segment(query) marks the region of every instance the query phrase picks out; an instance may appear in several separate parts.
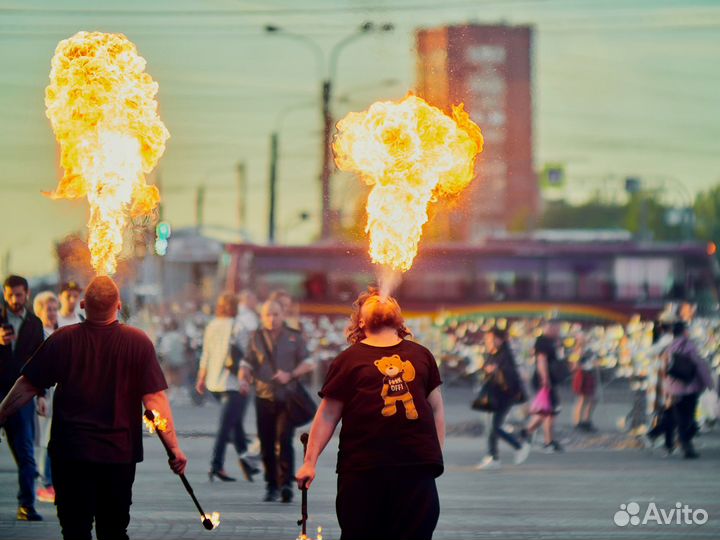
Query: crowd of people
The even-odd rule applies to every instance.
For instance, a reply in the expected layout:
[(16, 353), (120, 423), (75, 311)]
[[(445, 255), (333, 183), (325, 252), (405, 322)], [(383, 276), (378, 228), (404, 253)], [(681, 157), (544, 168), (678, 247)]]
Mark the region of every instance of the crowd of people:
[[(198, 403), (210, 395), (220, 403), (217, 433), (208, 471), (209, 480), (237, 481), (225, 467), (227, 444), (233, 444), (244, 479), (251, 482), (263, 469), (265, 484), (264, 502), (293, 501), (293, 481), (312, 483), (315, 461), (342, 418), (338, 517), (344, 530), (359, 532), (368, 524), (355, 521), (351, 509), (370, 502), (357, 495), (384, 481), (385, 470), (369, 467), (365, 454), (389, 433), (418, 437), (416, 427), (422, 425), (429, 442), (444, 440), (444, 419), (441, 398), (434, 393), (442, 378), (447, 385), (477, 382), (481, 388), (473, 406), (491, 413), (486, 457), (476, 466), (480, 471), (500, 468), (498, 446), (501, 439), (514, 449), (516, 465), (526, 461), (534, 433), (542, 428), (544, 450), (555, 453), (564, 451), (554, 432), (562, 384), (569, 384), (576, 396), (572, 419), (577, 431), (595, 432), (592, 416), (598, 389), (608, 380), (627, 377), (636, 396), (627, 426), (646, 436), (650, 445), (662, 439), (667, 454), (679, 448), (688, 460), (699, 457), (692, 441), (698, 430), (696, 410), (704, 395), (712, 395), (717, 409), (716, 384), (719, 365), (720, 322), (696, 318), (690, 306), (672, 306), (653, 323), (634, 317), (625, 325), (590, 325), (552, 320), (426, 317), (405, 321), (396, 302), (371, 291), (359, 297), (350, 318), (302, 316), (297, 304), (285, 290), (276, 290), (260, 303), (251, 291), (221, 294), (213, 307), (184, 310), (174, 305), (135, 313), (124, 327), (140, 326), (146, 333), (126, 335), (116, 329), (120, 294), (111, 280), (91, 284), (93, 294), (74, 282), (63, 283), (58, 296), (47, 290), (36, 295), (31, 303), (27, 280), (10, 276), (5, 280), (0, 340), (0, 421), (19, 469), (18, 520), (41, 520), (34, 501), (56, 502), (64, 529), (87, 537), (89, 515), (56, 495), (58, 472), (66, 494), (77, 488), (67, 484), (68, 473), (82, 465), (68, 459), (72, 446), (63, 430), (74, 430), (92, 446), (95, 442), (68, 418), (68, 383), (58, 392), (54, 386), (68, 376), (57, 371), (57, 359), (46, 351), (62, 343), (91, 367), (100, 362), (98, 352), (106, 343), (89, 352), (71, 349), (112, 335), (118, 342), (110, 357), (117, 358), (122, 350), (147, 361), (149, 374), (127, 384), (143, 388), (135, 397), (158, 405), (171, 421), (170, 403), (190, 397)], [(434, 478), (443, 471), (441, 454), (417, 455), (421, 466), (412, 474), (418, 503), (427, 506), (428, 519), (414, 523), (421, 537), (430, 536), (437, 520)], [(304, 385), (321, 388), (321, 414), (314, 418), (306, 462), (296, 476), (293, 443), (295, 429), (312, 419), (316, 408)], [(115, 464), (121, 453), (133, 467), (102, 469), (117, 478), (127, 492), (142, 450), (118, 448), (107, 455), (107, 464)], [(252, 445), (243, 425), (250, 396), (254, 399), (258, 445)], [(127, 526), (127, 497), (107, 517), (119, 531)], [(378, 371), (382, 374), (379, 412), (365, 404)], [(504, 424), (514, 406), (522, 408), (522, 428), (511, 433)], [(412, 422), (430, 411), (443, 416), (435, 425)], [(398, 514), (412, 514), (407, 502), (386, 502)], [(170, 463), (176, 472), (184, 469), (185, 459), (174, 438), (178, 458)], [(101, 399), (84, 387), (72, 399)], [(80, 308), (84, 291), (84, 304), (95, 305), (94, 320)], [(407, 337), (430, 346), (415, 349)], [(77, 376), (93, 388), (86, 372)], [(375, 413), (392, 421), (373, 422)], [(380, 519), (372, 526), (394, 526)], [(90, 423), (108, 420), (92, 416)]]

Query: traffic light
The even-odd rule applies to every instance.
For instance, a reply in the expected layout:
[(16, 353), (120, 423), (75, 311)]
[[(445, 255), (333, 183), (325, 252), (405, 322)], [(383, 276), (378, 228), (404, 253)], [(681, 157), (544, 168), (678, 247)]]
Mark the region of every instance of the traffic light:
[(168, 241), (171, 235), (171, 227), (169, 223), (164, 221), (162, 221), (157, 224), (156, 228), (156, 232), (155, 251), (158, 256), (163, 256), (167, 253)]

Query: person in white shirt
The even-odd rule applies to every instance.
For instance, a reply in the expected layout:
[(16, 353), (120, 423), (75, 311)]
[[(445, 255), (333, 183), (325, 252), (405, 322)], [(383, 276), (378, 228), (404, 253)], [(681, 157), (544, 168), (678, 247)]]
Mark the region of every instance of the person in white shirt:
[(235, 336), (237, 344), (243, 352), (247, 350), (250, 338), (255, 331), (259, 326), (259, 316), (257, 312), (257, 299), (254, 293), (248, 290), (242, 290), (238, 296), (238, 311), (235, 320), (233, 332)]
[(78, 309), (82, 292), (82, 287), (75, 281), (71, 280), (62, 284), (59, 298), (60, 300), (60, 308), (57, 323), (59, 328), (82, 322), (85, 318), (80, 314)]
[(229, 442), (233, 443), (239, 457), (240, 466), (246, 480), (252, 482), (253, 475), (259, 472), (244, 456), (247, 449), (246, 435), (243, 426), (244, 415), (247, 403), (248, 383), (237, 376), (241, 353), (236, 343), (233, 330), (237, 313), (237, 300), (232, 293), (223, 293), (218, 300), (215, 317), (210, 321), (204, 332), (203, 345), (196, 385), (197, 392), (203, 394), (207, 389), (221, 402), (222, 406), (219, 427), (215, 443), (209, 476), (210, 480), (217, 478), (225, 482), (237, 480), (227, 474), (224, 468), (226, 446)]
[[(37, 469), (41, 476), (42, 486), (35, 492), (39, 502), (55, 503), (55, 491), (53, 485), (50, 460), (47, 451), (52, 421), (52, 408), (54, 392), (54, 387), (47, 389), (44, 396), (36, 397), (35, 436), (35, 443), (38, 448), (36, 453), (37, 459)], [(46, 340), (57, 328), (59, 303), (57, 296), (52, 291), (44, 291), (35, 296), (33, 303), (33, 310), (43, 323), (43, 332)]]

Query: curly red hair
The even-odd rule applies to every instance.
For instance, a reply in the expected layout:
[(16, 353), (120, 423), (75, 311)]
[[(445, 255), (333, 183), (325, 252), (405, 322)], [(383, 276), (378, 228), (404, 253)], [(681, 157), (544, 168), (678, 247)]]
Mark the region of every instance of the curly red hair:
[[(349, 325), (346, 330), (347, 341), (351, 344), (355, 344), (362, 341), (367, 337), (365, 331), (360, 325), (362, 307), (371, 298), (381, 296), (378, 288), (373, 287), (369, 287), (368, 290), (360, 294), (357, 299), (353, 302)], [(390, 325), (395, 328), (399, 337), (404, 338), (413, 334), (407, 328), (398, 303), (393, 297), (386, 298), (397, 308), (394, 312)]]

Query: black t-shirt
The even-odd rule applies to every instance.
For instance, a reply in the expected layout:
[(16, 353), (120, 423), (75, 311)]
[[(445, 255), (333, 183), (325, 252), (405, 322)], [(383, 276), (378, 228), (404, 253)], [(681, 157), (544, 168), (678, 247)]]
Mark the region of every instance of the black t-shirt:
[(547, 360), (549, 376), (551, 385), (555, 385), (558, 381), (556, 380), (555, 373), (557, 371), (554, 365), (558, 361), (557, 356), (556, 344), (554, 340), (544, 334), (537, 337), (534, 347), (534, 352), (536, 359), (536, 369), (533, 378), (533, 384), (536, 389), (540, 387), (540, 381), (539, 374), (537, 371), (537, 355), (542, 354), (546, 356)]
[(433, 354), (423, 346), (405, 339), (398, 344), (388, 347), (378, 347), (358, 343), (345, 350), (331, 363), (324, 386), (319, 393), (320, 397), (340, 400), (343, 404), (337, 472), (345, 472), (411, 466), (430, 466), (437, 477), (443, 472), (443, 460), (431, 407), (428, 401), (429, 394), (442, 383)]
[(22, 372), (34, 386), (45, 389), (57, 383), (53, 405), (53, 418), (49, 448), (53, 456), (63, 459), (104, 463), (130, 463), (142, 461), (142, 396), (166, 389), (167, 385), (159, 365), (152, 342), (142, 331), (116, 322), (106, 325), (85, 322), (61, 328), (50, 336), (25, 365)]

